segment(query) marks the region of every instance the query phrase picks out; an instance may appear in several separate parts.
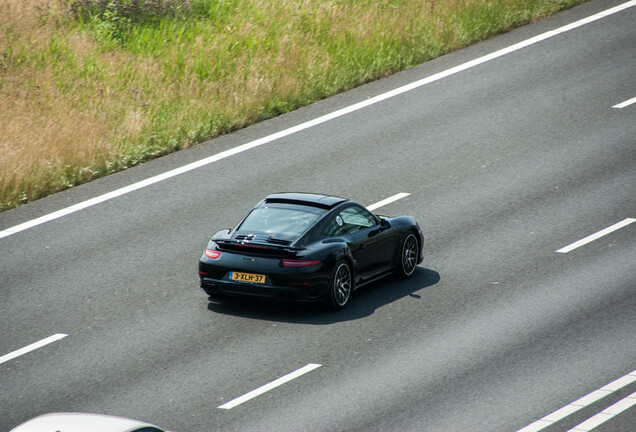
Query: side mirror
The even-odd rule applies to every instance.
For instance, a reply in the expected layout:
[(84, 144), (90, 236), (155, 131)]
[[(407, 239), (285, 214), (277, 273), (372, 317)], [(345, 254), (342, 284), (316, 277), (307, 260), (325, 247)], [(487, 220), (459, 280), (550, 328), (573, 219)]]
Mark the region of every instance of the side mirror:
[(388, 220), (381, 218), (380, 219), (380, 225), (378, 229), (373, 230), (369, 233), (368, 237), (371, 237), (376, 235), (391, 227), (391, 226)]

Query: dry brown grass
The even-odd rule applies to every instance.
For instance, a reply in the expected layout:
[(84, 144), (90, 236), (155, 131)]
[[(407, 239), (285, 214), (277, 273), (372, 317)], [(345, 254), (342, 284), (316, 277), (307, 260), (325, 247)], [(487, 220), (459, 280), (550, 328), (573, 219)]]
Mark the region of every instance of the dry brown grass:
[[(0, 0), (0, 27), (8, 37), (0, 39), (0, 53), (5, 58), (0, 74), (0, 196), (5, 203), (30, 200), (100, 175), (96, 168), (117, 157), (117, 139), (135, 137), (147, 121), (138, 106), (129, 107), (131, 95), (121, 94), (99, 79), (78, 80), (76, 76), (65, 76), (64, 59), (59, 57), (67, 56), (80, 66), (95, 61), (108, 66), (112, 74), (132, 57), (119, 53), (100, 53), (96, 43), (88, 36), (72, 32), (60, 23), (61, 18), (56, 10), (60, 3), (53, 0)], [(53, 40), (59, 45), (58, 51), (50, 46)]]
[(19, 204), (189, 145), (327, 96), (418, 63), (581, 0), (522, 0), (387, 0), (383, 1), (325, 0), (238, 0), (239, 9), (227, 11), (218, 21), (192, 20), (181, 26), (168, 23), (163, 27), (139, 28), (139, 33), (123, 45), (105, 45), (90, 29), (71, 20), (60, 0), (0, 0), (0, 211)]

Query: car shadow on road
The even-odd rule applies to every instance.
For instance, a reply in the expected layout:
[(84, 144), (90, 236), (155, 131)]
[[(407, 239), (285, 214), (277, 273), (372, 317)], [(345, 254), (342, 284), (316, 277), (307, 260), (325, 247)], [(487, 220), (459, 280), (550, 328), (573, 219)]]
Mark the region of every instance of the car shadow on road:
[(430, 269), (419, 267), (413, 276), (406, 280), (399, 280), (392, 276), (387, 277), (356, 290), (352, 296), (349, 303), (345, 309), (338, 311), (330, 311), (324, 303), (298, 303), (278, 301), (267, 301), (258, 299), (226, 297), (219, 301), (212, 299), (208, 305), (208, 309), (216, 313), (261, 320), (292, 323), (322, 325), (354, 320), (372, 315), (379, 308), (407, 296), (421, 300), (426, 293), (418, 292), (435, 285), (440, 281), (439, 273)]

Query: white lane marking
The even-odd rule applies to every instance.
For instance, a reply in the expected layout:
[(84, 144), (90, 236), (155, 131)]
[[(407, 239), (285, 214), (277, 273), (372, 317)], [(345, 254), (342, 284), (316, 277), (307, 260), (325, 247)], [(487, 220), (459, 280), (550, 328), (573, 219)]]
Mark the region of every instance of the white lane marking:
[(228, 150), (156, 176), (69, 207), (12, 227), (0, 232), (0, 239), (106, 201), (204, 166), (310, 128), (407, 92), (477, 66), (574, 29), (619, 12), (636, 5), (636, 0), (630, 1), (567, 25), (520, 42), (465, 63), (363, 101), (290, 128)]
[(568, 431), (569, 432), (588, 432), (594, 429), (600, 425), (611, 419), (615, 416), (630, 408), (636, 404), (636, 391), (627, 397), (612, 405), (600, 413), (581, 423)]
[(240, 397), (226, 403), (218, 407), (221, 409), (231, 409), (264, 393), (284, 384), (309, 372), (321, 366), (320, 364), (311, 363), (299, 369), (278, 379), (256, 389)]
[(619, 109), (624, 108), (635, 103), (636, 103), (636, 97), (633, 98), (613, 106), (612, 108)]
[(46, 338), (22, 348), (0, 357), (0, 364), (1, 364), (35, 350), (44, 346), (62, 339), (69, 335), (59, 333)]
[(378, 202), (367, 207), (368, 211), (373, 211), (376, 209), (386, 205), (410, 195), (409, 193), (399, 193), (395, 195), (384, 200)]
[(563, 419), (571, 414), (584, 408), (595, 402), (636, 381), (636, 369), (630, 373), (581, 398), (558, 410), (542, 418), (519, 430), (516, 432), (537, 432)]
[(567, 253), (573, 250), (598, 239), (613, 232), (630, 224), (636, 221), (636, 219), (632, 218), (628, 218), (611, 226), (578, 241), (560, 249), (555, 252), (560, 253)]

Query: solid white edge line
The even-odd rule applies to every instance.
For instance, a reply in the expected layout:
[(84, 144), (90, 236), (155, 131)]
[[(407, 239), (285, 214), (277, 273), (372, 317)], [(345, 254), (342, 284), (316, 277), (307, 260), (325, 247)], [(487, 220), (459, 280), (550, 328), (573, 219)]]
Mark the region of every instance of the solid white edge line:
[(619, 109), (621, 109), (633, 104), (636, 103), (636, 97), (633, 98), (613, 106), (612, 108)]
[(622, 221), (615, 224), (600, 231), (571, 244), (554, 252), (561, 253), (567, 253), (582, 246), (587, 244), (611, 233), (617, 230), (629, 225), (634, 222), (636, 222), (636, 219), (632, 218), (627, 218)]
[(516, 432), (537, 432), (563, 419), (571, 414), (580, 410), (636, 381), (636, 369), (622, 377), (613, 381), (608, 384), (569, 404), (564, 407), (557, 410), (519, 430)]
[(59, 340), (69, 335), (59, 333), (46, 338), (22, 348), (0, 357), (0, 364), (4, 363), (10, 360), (14, 359), (27, 353)]
[(410, 195), (409, 193), (398, 193), (398, 194), (366, 207), (369, 211), (373, 211), (379, 208)]
[(619, 414), (635, 405), (636, 405), (636, 391), (630, 395), (590, 418), (571, 429), (567, 432), (589, 432)]
[(97, 204), (190, 171), (220, 160), (246, 151), (326, 122), (377, 103), (477, 66), (550, 38), (606, 17), (636, 5), (636, 0), (630, 1), (561, 27), (544, 33), (460, 65), (371, 98), (282, 131), (239, 146), (181, 167), (117, 190), (28, 222), (0, 231), (0, 239)]
[(299, 369), (258, 388), (244, 395), (217, 407), (221, 409), (231, 409), (260, 395), (282, 385), (307, 373), (321, 366), (320, 364), (311, 363)]

